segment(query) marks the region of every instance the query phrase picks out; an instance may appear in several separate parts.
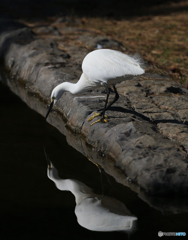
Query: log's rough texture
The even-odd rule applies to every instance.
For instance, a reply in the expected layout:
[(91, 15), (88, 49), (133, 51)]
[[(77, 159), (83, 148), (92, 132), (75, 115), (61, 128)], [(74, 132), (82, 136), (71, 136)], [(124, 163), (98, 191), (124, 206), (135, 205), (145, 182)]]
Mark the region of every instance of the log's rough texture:
[[(150, 194), (162, 195), (177, 194), (188, 195), (188, 160), (187, 156), (188, 146), (188, 91), (179, 84), (171, 80), (168, 76), (164, 76), (154, 73), (147, 73), (130, 81), (125, 81), (117, 85), (117, 89), (120, 94), (120, 99), (106, 113), (108, 117), (108, 123), (98, 123), (91, 126), (87, 120), (95, 110), (103, 109), (105, 97), (104, 89), (97, 89), (77, 97), (65, 92), (49, 116), (48, 121), (66, 135), (68, 142), (79, 151), (101, 165), (107, 172), (115, 177), (117, 181), (130, 186), (137, 192), (141, 189)], [(52, 26), (37, 27), (32, 29), (20, 23), (1, 21), (0, 28), (0, 49), (1, 71), (0, 80), (6, 84), (32, 108), (44, 116), (49, 102), (52, 89), (58, 84), (65, 81), (76, 82), (81, 74), (81, 62), (86, 54), (97, 47), (118, 49), (123, 52), (123, 46), (119, 42), (104, 36), (97, 36), (92, 32), (74, 28), (68, 28), (58, 29)], [(73, 35), (71, 43), (67, 40)]]

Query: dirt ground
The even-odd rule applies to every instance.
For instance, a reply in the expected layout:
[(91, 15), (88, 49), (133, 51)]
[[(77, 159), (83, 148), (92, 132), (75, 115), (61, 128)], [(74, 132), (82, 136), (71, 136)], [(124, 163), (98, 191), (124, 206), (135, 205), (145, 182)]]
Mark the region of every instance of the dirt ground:
[(183, 13), (177, 13), (166, 16), (140, 17), (134, 19), (128, 20), (120, 20), (122, 21), (114, 20), (105, 20), (98, 18), (87, 18), (83, 20), (84, 24), (84, 28), (94, 28), (111, 37), (123, 43), (123, 44), (128, 52), (139, 52), (143, 58), (149, 62), (149, 63), (162, 70), (168, 72), (181, 83), (188, 86), (188, 12)]
[[(126, 52), (132, 53), (139, 52), (142, 57), (147, 61), (148, 61), (153, 70), (159, 72), (166, 74), (170, 74), (175, 80), (187, 87), (188, 87), (188, 12), (186, 8), (188, 7), (188, 1), (181, 1), (177, 3), (170, 3), (172, 8), (176, 9), (181, 8), (186, 10), (177, 11), (173, 11), (166, 16), (166, 13), (135, 17), (124, 19), (120, 19), (104, 17), (87, 17), (74, 16), (70, 22), (64, 24), (67, 26), (78, 26), (87, 29), (95, 30), (100, 34), (109, 36), (123, 43), (125, 47)], [(164, 11), (166, 5), (163, 8)], [(159, 6), (157, 8), (159, 11)]]
[[(23, 21), (29, 25), (46, 24), (52, 24), (58, 28), (65, 26), (72, 27), (79, 27), (87, 30), (91, 30), (97, 34), (109, 36), (123, 43), (126, 53), (132, 53), (139, 52), (142, 57), (150, 64), (150, 71), (155, 71), (171, 75), (171, 77), (188, 88), (188, 1), (174, 0), (169, 1), (165, 0), (155, 0), (151, 1), (147, 0), (139, 1), (140, 0), (128, 1), (111, 0), (105, 1), (94, 0), (92, 1), (86, 0), (68, 1), (52, 0), (41, 1), (43, 0), (33, 1), (26, 0), (24, 1), (19, 0), (13, 1), (9, 0), (9, 5), (6, 2), (0, 3), (0, 16), (13, 17), (19, 20)], [(56, 21), (61, 18), (63, 21)]]

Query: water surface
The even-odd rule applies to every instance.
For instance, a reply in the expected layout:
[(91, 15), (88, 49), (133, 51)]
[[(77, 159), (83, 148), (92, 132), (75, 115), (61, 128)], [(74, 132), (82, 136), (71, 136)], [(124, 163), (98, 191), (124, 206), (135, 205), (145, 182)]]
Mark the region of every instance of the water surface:
[(102, 194), (100, 178), (100, 174), (96, 166), (90, 162), (82, 155), (68, 145), (64, 136), (46, 122), (44, 118), (32, 110), (16, 96), (6, 87), (0, 84), (0, 97), (1, 115), (0, 120), (1, 132), (0, 167), (0, 187), (1, 191), (0, 200), (0, 233), (1, 239), (22, 239), (27, 240), (32, 239), (49, 239), (54, 240), (75, 238), (79, 237), (83, 239), (139, 239), (143, 238), (150, 239), (158, 239), (158, 232), (186, 232), (188, 235), (188, 218), (187, 207), (177, 214), (172, 211), (164, 212), (151, 207), (128, 188), (116, 183), (112, 177), (107, 177), (103, 174), (103, 182), (105, 194), (122, 202), (138, 219), (133, 232), (128, 234), (121, 232), (100, 232), (90, 231), (82, 227), (77, 223), (75, 213), (74, 215), (75, 201), (74, 196), (69, 192), (63, 192), (57, 189), (52, 181), (47, 178), (47, 166), (44, 151), (44, 147), (49, 157), (59, 172), (61, 178), (66, 179), (75, 179), (82, 182), (94, 190), (95, 193)]

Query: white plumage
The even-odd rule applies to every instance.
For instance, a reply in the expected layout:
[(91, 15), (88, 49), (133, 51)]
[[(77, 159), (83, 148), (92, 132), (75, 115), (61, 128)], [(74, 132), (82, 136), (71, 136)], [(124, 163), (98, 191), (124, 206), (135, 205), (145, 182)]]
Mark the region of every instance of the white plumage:
[[(142, 61), (138, 55), (131, 56), (127, 55), (118, 51), (107, 49), (98, 49), (87, 54), (82, 63), (82, 68), (83, 72), (78, 82), (76, 83), (65, 82), (55, 87), (52, 92), (51, 97), (52, 102), (46, 116), (46, 119), (52, 107), (59, 99), (65, 91), (69, 91), (71, 93), (75, 95), (81, 94), (89, 90), (95, 89), (97, 87), (101, 86), (105, 86), (107, 90), (107, 97), (104, 110), (103, 110), (102, 114), (104, 118), (104, 112), (117, 100), (119, 96), (115, 88), (115, 84), (127, 79), (131, 80), (135, 76), (143, 74), (146, 71), (141, 67)], [(116, 93), (116, 97), (112, 103), (107, 106), (108, 98), (110, 91), (107, 89), (109, 85), (113, 85), (114, 89)]]
[[(96, 50), (89, 53), (84, 59), (82, 64), (82, 68), (83, 72), (86, 76), (89, 79), (93, 82), (97, 84), (101, 84), (106, 83), (109, 85), (111, 84), (110, 80), (114, 80), (119, 77), (126, 76), (124, 77), (131, 76), (135, 76), (140, 75), (144, 73), (144, 69), (141, 68), (141, 61), (139, 57), (135, 55), (136, 56), (130, 56), (125, 54), (118, 51), (106, 49), (99, 49), (101, 50)], [(112, 82), (117, 83), (117, 80)]]
[(83, 183), (79, 181), (71, 179), (61, 179), (58, 175), (58, 170), (54, 167), (52, 163), (49, 163), (49, 166), (47, 170), (47, 174), (48, 178), (52, 180), (55, 184), (58, 189), (64, 191), (70, 191), (75, 197), (76, 204), (75, 211), (78, 223), (83, 227), (90, 230), (95, 231), (123, 231), (121, 230), (127, 231), (131, 231), (134, 223), (137, 219), (137, 217), (133, 216), (127, 208), (123, 203), (113, 198), (106, 196), (102, 197), (99, 195), (94, 193), (92, 189), (87, 186)]

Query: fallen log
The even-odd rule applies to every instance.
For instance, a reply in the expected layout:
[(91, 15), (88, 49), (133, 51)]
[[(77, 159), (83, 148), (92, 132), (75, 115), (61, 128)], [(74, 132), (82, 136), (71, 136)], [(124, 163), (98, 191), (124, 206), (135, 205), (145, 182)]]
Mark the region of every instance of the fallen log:
[[(98, 123), (91, 126), (87, 120), (94, 111), (104, 108), (105, 94), (101, 88), (86, 93), (79, 97), (74, 96), (67, 92), (61, 98), (48, 118), (49, 123), (56, 127), (59, 131), (65, 135), (68, 143), (84, 155), (86, 155), (94, 162), (101, 165), (104, 170), (122, 184), (129, 187), (138, 193), (142, 190), (147, 194), (158, 195), (188, 195), (188, 167), (187, 152), (188, 146), (187, 142), (188, 136), (187, 120), (188, 106), (188, 91), (179, 84), (171, 80), (168, 76), (164, 76), (154, 73), (146, 73), (143, 77), (139, 77), (129, 81), (125, 81), (117, 85), (117, 89), (120, 94), (120, 98), (116, 104), (107, 111), (108, 123)], [(25, 25), (21, 23), (9, 21), (0, 21), (0, 59), (1, 63), (0, 80), (5, 84), (30, 107), (42, 115), (45, 116), (50, 99), (50, 95), (53, 88), (60, 83), (66, 81), (77, 82), (81, 73), (81, 61), (89, 50), (96, 48), (98, 44), (108, 44), (108, 48), (122, 49), (122, 45), (118, 42), (103, 36), (91, 38), (92, 34), (83, 32), (81, 37), (77, 28), (70, 31), (78, 32), (72, 44), (68, 44), (65, 36), (70, 29), (63, 29), (58, 40), (42, 38)], [(78, 39), (83, 44), (77, 44)], [(88, 47), (82, 47), (85, 43)]]

